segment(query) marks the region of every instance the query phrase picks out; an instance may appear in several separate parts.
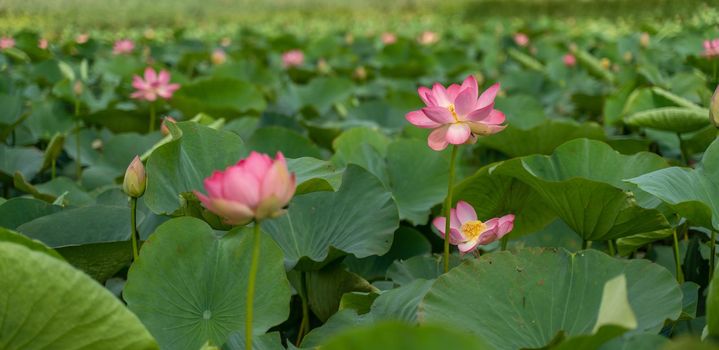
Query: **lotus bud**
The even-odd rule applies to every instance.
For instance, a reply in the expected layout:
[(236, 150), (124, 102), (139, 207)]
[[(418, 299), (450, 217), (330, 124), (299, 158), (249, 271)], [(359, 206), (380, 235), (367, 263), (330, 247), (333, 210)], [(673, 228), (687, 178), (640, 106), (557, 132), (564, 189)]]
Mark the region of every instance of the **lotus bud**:
[(216, 49), (212, 52), (211, 57), (211, 62), (215, 65), (220, 65), (226, 62), (227, 58), (227, 56), (224, 50), (220, 49)]
[(81, 81), (75, 81), (74, 85), (73, 86), (73, 92), (76, 96), (80, 96), (83, 92), (83, 85)]
[(169, 116), (166, 116), (163, 120), (162, 124), (161, 125), (161, 132), (163, 136), (166, 136), (170, 134), (170, 132), (166, 124), (169, 123), (176, 123), (176, 121), (173, 117)]
[(650, 42), (650, 36), (648, 33), (644, 32), (642, 32), (640, 38), (640, 44), (643, 48), (647, 48), (649, 46)]
[(354, 77), (355, 78), (359, 80), (365, 80), (367, 77), (367, 72), (364, 66), (360, 66), (356, 68), (353, 75)]
[(126, 171), (123, 183), (123, 191), (131, 197), (137, 198), (142, 196), (144, 194), (146, 186), (146, 178), (145, 169), (138, 155), (135, 157), (128, 167)]
[(718, 85), (712, 97), (710, 104), (710, 118), (713, 123), (715, 127), (719, 128), (719, 85)]

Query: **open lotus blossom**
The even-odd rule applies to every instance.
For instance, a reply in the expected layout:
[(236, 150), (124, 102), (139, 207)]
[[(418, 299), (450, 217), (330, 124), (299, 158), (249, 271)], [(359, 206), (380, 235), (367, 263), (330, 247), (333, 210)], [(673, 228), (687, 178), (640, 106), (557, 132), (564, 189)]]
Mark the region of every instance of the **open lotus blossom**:
[(118, 55), (123, 55), (132, 53), (134, 51), (135, 45), (133, 41), (128, 39), (123, 39), (115, 42), (113, 48), (113, 54)]
[(564, 65), (568, 67), (572, 67), (576, 65), (576, 58), (572, 53), (568, 53), (563, 56), (563, 61)]
[(44, 38), (40, 38), (38, 41), (38, 48), (43, 49), (41, 50), (45, 50), (48, 48), (49, 44), (48, 40)]
[(166, 70), (162, 70), (158, 73), (150, 67), (147, 67), (144, 73), (144, 80), (141, 76), (134, 75), (132, 86), (137, 90), (131, 94), (131, 98), (149, 101), (154, 101), (159, 97), (166, 100), (171, 98), (174, 92), (180, 88), (180, 84), (170, 84), (170, 73)]
[[(468, 203), (464, 201), (458, 201), (456, 208), (451, 209), (450, 224), (450, 243), (457, 246), (461, 254), (471, 253), (481, 245), (486, 245), (500, 239), (511, 231), (513, 227), (515, 216), (510, 214), (497, 218), (493, 218), (483, 222), (477, 219), (477, 215), (473, 207)], [(445, 234), (446, 217), (438, 217), (433, 220), (433, 225), (440, 233), (443, 238)]]
[(279, 151), (273, 160), (267, 155), (253, 152), (246, 158), (241, 160), (235, 165), (228, 167), (224, 172), (216, 171), (209, 177), (205, 179), (204, 184), (207, 196), (197, 191), (194, 192), (206, 208), (224, 219), (230, 225), (241, 225), (250, 222), (253, 218), (257, 221), (267, 218), (277, 217), (284, 212), (283, 208), (287, 205), (295, 192), (296, 181), (295, 174), (288, 171), (284, 156)]
[(381, 34), (381, 40), (384, 45), (390, 45), (396, 43), (397, 39), (397, 38), (395, 34), (390, 32), (385, 32)]
[(285, 68), (294, 67), (302, 65), (304, 62), (304, 54), (301, 50), (297, 49), (293, 49), (282, 54), (282, 63)]
[(0, 38), (0, 49), (6, 49), (11, 48), (15, 46), (15, 42), (14, 38), (5, 36), (4, 36)]
[(430, 134), (428, 140), (429, 147), (438, 151), (445, 149), (450, 144), (456, 145), (475, 142), (478, 135), (487, 135), (496, 133), (504, 129), (505, 114), (494, 108), (494, 100), (500, 87), (498, 82), (491, 86), (478, 97), (478, 85), (476, 79), (472, 76), (468, 76), (461, 85), (453, 84), (445, 89), (441, 84), (437, 83), (430, 89), (426, 87), (420, 87), (417, 92), (427, 107), (407, 113), (405, 117), (409, 122), (418, 127), (434, 129)]
[(719, 39), (715, 39), (711, 40), (706, 40), (703, 42), (703, 46), (704, 50), (703, 55), (710, 58), (715, 57), (719, 57)]
[(513, 38), (515, 43), (519, 46), (522, 47), (526, 47), (529, 43), (529, 38), (526, 34), (522, 33), (516, 33)]

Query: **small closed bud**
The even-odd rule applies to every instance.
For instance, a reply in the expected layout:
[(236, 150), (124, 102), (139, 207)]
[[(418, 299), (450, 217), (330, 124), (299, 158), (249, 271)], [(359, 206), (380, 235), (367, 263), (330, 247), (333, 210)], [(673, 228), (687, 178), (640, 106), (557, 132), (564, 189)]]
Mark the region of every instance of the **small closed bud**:
[(84, 87), (83, 88), (83, 83), (80, 81), (75, 81), (75, 83), (73, 85), (73, 93), (77, 96), (78, 96), (82, 95)]
[(643, 48), (647, 48), (649, 46), (650, 42), (650, 36), (648, 33), (644, 32), (640, 34), (640, 44)]
[(710, 104), (710, 118), (713, 123), (715, 127), (719, 128), (719, 85), (718, 85), (712, 97)]
[(128, 195), (136, 198), (140, 197), (144, 194), (146, 186), (146, 178), (145, 169), (138, 155), (136, 156), (127, 168), (123, 183), (123, 191)]
[(170, 132), (167, 126), (167, 123), (176, 123), (176, 121), (173, 117), (169, 116), (166, 116), (163, 120), (162, 124), (161, 125), (161, 129), (160, 129), (163, 136), (166, 136), (170, 134)]

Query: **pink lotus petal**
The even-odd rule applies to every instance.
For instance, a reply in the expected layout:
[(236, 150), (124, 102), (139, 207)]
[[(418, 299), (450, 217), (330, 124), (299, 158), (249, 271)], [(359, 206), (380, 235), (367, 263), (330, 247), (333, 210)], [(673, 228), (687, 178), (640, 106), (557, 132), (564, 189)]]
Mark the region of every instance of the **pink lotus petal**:
[(405, 119), (415, 126), (422, 128), (436, 128), (442, 125), (428, 118), (420, 109), (416, 111), (411, 111), (405, 115)]
[(157, 78), (157, 82), (162, 85), (166, 85), (169, 83), (170, 79), (170, 75), (168, 71), (166, 70), (161, 70)]
[(477, 104), (477, 108), (482, 108), (487, 106), (493, 103), (500, 88), (500, 83), (495, 83), (487, 89), (479, 96)]
[(439, 124), (445, 124), (454, 123), (455, 119), (451, 112), (447, 108), (438, 106), (433, 106), (427, 107), (422, 108), (422, 112), (431, 120)]
[(506, 120), (505, 114), (499, 110), (493, 109), (492, 110), (488, 117), (484, 120), (482, 122), (486, 124), (491, 124), (496, 125), (504, 123)]
[(221, 197), (222, 195), (223, 181), (224, 173), (218, 171), (214, 171), (211, 176), (204, 180), (204, 185), (205, 189), (208, 193), (209, 196), (214, 197)]
[(450, 103), (455, 103), (456, 98), (461, 91), (461, 87), (459, 85), (455, 84), (451, 84), (447, 89), (446, 91), (448, 99), (449, 99)]
[(228, 200), (234, 201), (242, 203), (251, 208), (255, 208), (259, 205), (261, 185), (260, 181), (252, 174), (237, 166), (233, 166), (228, 168), (225, 172), (222, 185), (223, 193), (222, 197)]
[(469, 126), (465, 123), (458, 123), (454, 124), (451, 124), (448, 129), (446, 133), (446, 139), (448, 143), (457, 145), (466, 143), (470, 137), (472, 131)]
[(455, 102), (455, 110), (460, 120), (466, 119), (464, 117), (473, 112), (477, 99), (476, 91), (472, 91), (471, 89), (465, 89), (456, 97)]
[(507, 126), (503, 125), (498, 125), (486, 124), (479, 122), (471, 122), (465, 122), (470, 128), (473, 134), (480, 135), (489, 135), (494, 134), (502, 130)]
[(432, 90), (426, 87), (421, 87), (418, 89), (418, 93), (420, 97), (427, 107), (428, 106), (432, 106), (436, 105), (432, 92)]
[(465, 92), (468, 88), (472, 92), (475, 100), (477, 100), (478, 92), (478, 84), (476, 79), (473, 75), (469, 75), (463, 82), (461, 86), (461, 90)]
[(211, 198), (211, 209), (208, 207), (211, 211), (215, 212), (218, 216), (223, 217), (225, 222), (231, 225), (242, 225), (251, 221), (254, 216), (253, 210), (242, 203), (216, 198)]
[(449, 98), (447, 93), (444, 87), (438, 83), (434, 83), (432, 90), (432, 94), (437, 105), (443, 107), (447, 107), (454, 101)]
[(467, 222), (477, 220), (477, 216), (475, 211), (473, 207), (468, 203), (464, 201), (457, 202), (456, 211), (458, 219), (461, 225)]
[(493, 103), (484, 107), (477, 109), (466, 115), (465, 120), (466, 121), (478, 122), (487, 123), (486, 121), (491, 115), (494, 110), (493, 107)]
[(448, 128), (448, 124), (432, 131), (428, 138), (428, 146), (435, 151), (439, 151), (443, 150), (447, 147), (448, 143), (446, 139), (446, 133)]
[(150, 67), (147, 67), (144, 72), (144, 77), (146, 82), (150, 85), (156, 83), (157, 79), (157, 75), (155, 71), (155, 70)]

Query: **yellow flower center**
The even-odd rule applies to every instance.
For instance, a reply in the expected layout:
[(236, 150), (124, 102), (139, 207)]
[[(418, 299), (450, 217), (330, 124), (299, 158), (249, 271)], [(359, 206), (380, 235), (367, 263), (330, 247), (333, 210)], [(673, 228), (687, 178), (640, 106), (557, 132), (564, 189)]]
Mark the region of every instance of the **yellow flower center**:
[(477, 239), (485, 230), (487, 226), (483, 222), (478, 220), (470, 221), (464, 223), (460, 228), (461, 232), (465, 238), (469, 241)]
[(455, 105), (453, 104), (449, 104), (448, 109), (451, 113), (455, 120), (455, 122), (459, 122), (458, 116), (455, 109)]

